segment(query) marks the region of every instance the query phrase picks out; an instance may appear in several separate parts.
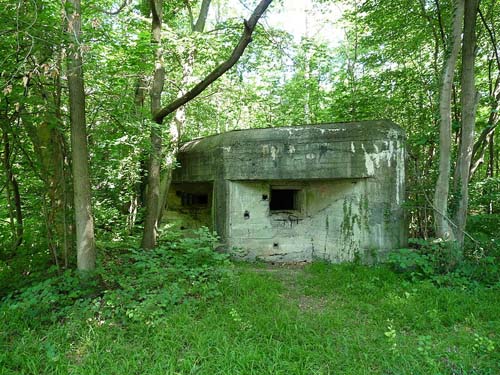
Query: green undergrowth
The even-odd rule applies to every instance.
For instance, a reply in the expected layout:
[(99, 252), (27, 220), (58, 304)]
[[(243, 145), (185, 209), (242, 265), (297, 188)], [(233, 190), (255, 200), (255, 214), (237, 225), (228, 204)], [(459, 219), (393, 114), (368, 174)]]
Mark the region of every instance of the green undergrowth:
[[(38, 298), (39, 308), (21, 298), (22, 293), (4, 300), (0, 312), (0, 374), (312, 374), (500, 374), (500, 289), (481, 287), (470, 289), (440, 287), (429, 281), (411, 281), (384, 266), (372, 267), (351, 264), (335, 265), (316, 263), (303, 267), (237, 263), (229, 265), (224, 257), (206, 252), (206, 235), (188, 240), (189, 244), (177, 241), (179, 247), (149, 252), (145, 258), (142, 253), (117, 248), (107, 254), (105, 271), (96, 285), (86, 280), (79, 295), (69, 296), (75, 285), (67, 285), (65, 297), (74, 301), (54, 302), (45, 296)], [(188, 256), (187, 248), (205, 249)]]
[(55, 271), (49, 270), (46, 278), (11, 292), (3, 298), (3, 309), (30, 319), (32, 324), (36, 324), (63, 321), (71, 314), (90, 314), (101, 319), (111, 319), (117, 323), (126, 324), (131, 320), (153, 325), (168, 315), (172, 308), (178, 304), (203, 301), (220, 295), (220, 283), (231, 274), (228, 256), (212, 251), (218, 239), (205, 228), (195, 232), (189, 237), (182, 237), (179, 233), (174, 231), (162, 239), (159, 245), (154, 249), (146, 251), (131, 245), (124, 247), (111, 243), (101, 246), (99, 263), (95, 272), (83, 274), (70, 270), (50, 276)]
[(500, 287), (500, 239), (498, 229), (500, 222), (500, 215), (476, 215), (469, 218), (468, 228), (470, 232), (466, 238), (465, 245), (462, 251), (454, 242), (434, 240), (414, 239), (409, 240), (409, 247), (392, 252), (389, 256), (389, 263), (394, 271), (404, 274), (411, 281), (428, 280), (439, 286), (461, 288)]

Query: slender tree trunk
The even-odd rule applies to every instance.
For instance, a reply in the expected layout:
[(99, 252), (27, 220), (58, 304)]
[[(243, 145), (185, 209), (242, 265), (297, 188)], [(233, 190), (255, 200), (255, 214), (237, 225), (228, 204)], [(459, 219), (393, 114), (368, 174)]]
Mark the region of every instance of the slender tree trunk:
[(208, 15), (208, 11), (210, 6), (211, 0), (203, 0), (201, 5), (200, 10), (199, 16), (195, 24), (193, 25), (192, 30), (196, 32), (203, 32), (205, 27), (206, 20)]
[[(48, 202), (45, 206), (44, 212), (46, 224), (47, 236), (48, 245), (54, 255), (56, 264), (63, 264), (66, 268), (68, 264), (69, 238), (71, 235), (70, 226), (67, 217), (68, 203), (67, 205), (68, 197), (67, 186), (70, 181), (67, 181), (66, 174), (67, 167), (65, 161), (66, 157), (65, 148), (66, 150), (64, 137), (57, 125), (54, 122), (54, 113), (47, 111), (46, 120), (35, 127), (29, 120), (28, 116), (23, 116), (22, 124), (26, 129), (34, 149), (40, 166), (41, 176), (44, 183), (45, 192)], [(60, 121), (60, 118), (56, 110), (55, 118)], [(51, 108), (51, 103), (46, 101), (47, 108)]]
[[(160, 176), (162, 145), (161, 129), (155, 123), (151, 128), (150, 141), (151, 139), (151, 146), (148, 169), (148, 181), (146, 197), (146, 207), (143, 237), (141, 246), (145, 249), (152, 249), (156, 244), (158, 221), (158, 215), (160, 200)], [(161, 109), (161, 94), (163, 90), (165, 75), (163, 59), (163, 52), (161, 40), (162, 18), (163, 11), (162, 4), (162, 0), (151, 0), (152, 22), (152, 42), (156, 45), (155, 54), (155, 67), (152, 86), (150, 94), (151, 100), (151, 113), (153, 114)]]
[[(55, 120), (57, 121), (57, 125), (53, 131), (54, 132), (55, 148), (53, 157), (54, 171), (54, 185), (61, 185), (55, 189), (55, 201), (53, 206), (56, 210), (57, 229), (58, 239), (62, 245), (63, 255), (63, 262), (64, 268), (68, 268), (70, 262), (69, 257), (72, 252), (73, 223), (72, 216), (72, 212), (73, 204), (72, 200), (71, 179), (70, 164), (68, 158), (68, 153), (67, 140), (64, 134), (64, 122), (62, 111), (62, 83), (61, 76), (59, 73), (54, 79), (54, 84), (55, 88), (53, 96)], [(63, 68), (63, 55), (61, 51), (57, 57), (57, 66), (60, 73)]]
[(456, 225), (455, 235), (460, 247), (463, 247), (468, 205), (468, 186), (471, 160), (474, 142), (474, 136), (476, 112), (477, 94), (475, 86), (475, 76), (474, 72), (475, 62), (476, 36), (476, 19), (478, 8), (478, 0), (465, 0), (465, 11), (462, 56), (462, 120), (461, 135), (459, 151), (455, 173), (455, 191), (458, 197), (458, 205), (454, 216)]
[(71, 147), (73, 178), (76, 235), (77, 265), (78, 270), (86, 271), (95, 269), (96, 254), (94, 232), (94, 226), (91, 203), (91, 196), (88, 157), (85, 109), (85, 96), (82, 64), (83, 64), (80, 45), (81, 27), (81, 15), (80, 0), (67, 0), (71, 7), (71, 13), (66, 14), (68, 22), (68, 35), (72, 43), (67, 59), (68, 69), (67, 75), (69, 92), (71, 135)]
[(158, 224), (157, 220), (160, 197), (160, 173), (161, 161), (162, 139), (158, 128), (151, 131), (150, 141), (151, 139), (151, 146), (149, 163), (148, 168), (148, 182), (146, 196), (146, 207), (143, 237), (141, 245), (143, 249), (151, 249), (155, 247), (156, 243)]
[[(490, 136), (489, 149), (489, 159), (487, 173), (487, 177), (492, 178), (494, 177), (494, 165), (495, 151), (494, 138), (495, 134), (493, 132)], [(494, 211), (494, 203), (495, 203), (493, 199), (490, 199), (488, 206), (488, 213), (493, 215)], [(491, 192), (490, 195), (491, 197)]]
[(499, 118), (498, 114), (500, 99), (500, 72), (496, 79), (494, 88), (490, 94), (491, 96), (491, 107), (487, 125), (482, 131), (479, 136), (473, 147), (470, 169), (470, 178), (484, 161), (484, 156), (489, 143), (492, 138), (491, 135), (493, 135), (498, 124)]
[[(64, 122), (61, 107), (62, 89), (61, 74), (57, 74), (49, 82), (36, 80), (32, 81), (30, 85), (26, 85), (25, 98), (33, 94), (28, 91), (35, 91), (44, 102), (43, 111), (43, 120), (34, 124), (24, 105), (20, 107), (18, 121), (21, 128), (25, 129), (32, 144), (38, 162), (36, 166), (32, 164), (33, 169), (44, 183), (43, 202), (43, 212), (45, 223), (47, 243), (54, 257), (54, 261), (57, 266), (62, 265), (67, 269), (69, 262), (70, 245), (72, 234), (72, 221), (70, 217), (72, 213), (70, 181), (69, 164), (67, 158), (67, 145), (63, 129)], [(58, 72), (62, 71), (63, 54), (61, 50), (56, 56), (56, 64)], [(46, 88), (52, 84), (55, 89), (49, 92)], [(51, 53), (43, 57), (49, 59), (53, 57)], [(65, 28), (65, 23), (60, 26)]]
[[(135, 224), (139, 207), (144, 205), (146, 201), (147, 183), (147, 170), (149, 162), (148, 157), (149, 153), (142, 152), (140, 156), (139, 163), (139, 180), (135, 182), (133, 191), (130, 198), (130, 204), (128, 208), (127, 221), (127, 229), (129, 233), (131, 233)], [(144, 108), (147, 94), (149, 88), (145, 73), (141, 72), (137, 78), (135, 88), (134, 99), (136, 120), (139, 124), (141, 129), (144, 129), (146, 125), (145, 123)], [(151, 4), (150, 0), (140, 0), (139, 9), (142, 16), (148, 18), (151, 14)]]
[[(160, 188), (160, 196), (157, 222), (160, 223), (163, 217), (164, 212), (166, 208), (168, 194), (171, 182), (173, 170), (175, 168), (176, 158), (179, 146), (180, 139), (186, 123), (186, 110), (183, 105), (176, 110), (170, 125), (169, 134), (172, 147), (167, 153), (165, 170), (161, 179)], [(187, 92), (186, 88), (190, 86), (193, 82), (193, 70), (196, 52), (195, 48), (193, 45), (188, 54), (187, 60), (183, 63), (183, 78), (180, 85), (181, 88), (178, 93), (177, 98), (184, 96)], [(191, 32), (195, 33), (200, 33), (204, 32), (207, 17), (210, 6), (211, 0), (203, 0), (201, 5), (199, 14), (195, 24), (192, 22)], [(189, 13), (192, 19), (192, 12), (188, 6)]]
[(454, 14), (452, 24), (452, 30), (450, 38), (448, 54), (444, 62), (440, 92), (439, 106), (440, 120), (440, 134), (439, 139), (440, 143), (439, 152), (439, 173), (436, 185), (433, 204), (435, 212), (434, 217), (436, 229), (436, 236), (444, 240), (454, 240), (454, 234), (449, 222), (448, 215), (448, 204), (451, 156), (451, 111), (452, 89), (454, 73), (460, 47), (460, 40), (462, 29), (462, 25), (464, 14), (464, 0), (454, 0)]
[(163, 174), (160, 185), (160, 201), (158, 213), (158, 223), (160, 223), (163, 217), (164, 213), (166, 209), (168, 193), (170, 189), (171, 182), (173, 170), (173, 163), (168, 163)]
[(13, 246), (14, 249), (17, 249), (21, 244), (23, 240), (24, 229), (22, 209), (21, 198), (19, 190), (19, 186), (16, 178), (14, 174), (11, 174), (11, 180), (13, 191), (14, 204), (15, 208), (16, 220), (16, 240)]
[[(166, 204), (171, 181), (172, 171), (174, 167), (181, 133), (185, 123), (185, 108), (181, 107), (176, 110), (175, 115), (170, 124), (170, 141), (173, 146), (173, 149), (167, 151), (168, 155), (166, 158), (167, 164), (163, 173), (161, 173), (161, 163), (158, 164), (158, 179), (154, 178), (153, 182), (158, 184), (158, 198), (156, 198), (156, 188), (152, 187), (155, 193), (151, 198), (148, 194), (147, 203), (157, 199), (156, 209), (156, 216), (153, 221), (153, 213), (154, 207), (147, 208), (143, 241), (143, 248), (149, 248), (144, 245), (150, 245), (152, 248), (156, 242), (156, 234), (157, 228), (162, 219)], [(203, 0), (196, 23), (192, 23), (192, 32), (203, 32), (205, 25), (211, 0)], [(194, 49), (189, 54), (188, 60), (183, 67), (183, 79), (181, 83), (181, 87), (185, 88), (192, 82), (192, 69), (194, 61)], [(156, 71), (155, 74), (151, 98), (155, 94), (159, 97), (162, 92), (154, 93), (159, 86), (159, 83), (155, 88), (156, 76)], [(159, 99), (157, 105), (151, 107), (151, 111), (152, 115), (162, 107)], [(177, 97), (181, 97), (186, 93), (186, 89), (181, 89)], [(155, 59), (162, 58), (161, 56), (155, 56)], [(152, 186), (148, 179), (148, 187)], [(149, 238), (145, 244), (146, 235)], [(163, 88), (163, 81), (161, 84), (161, 91)], [(161, 29), (161, 18), (160, 23), (158, 27)], [(161, 44), (161, 39), (156, 42)], [(190, 14), (192, 18), (191, 11), (189, 7)], [(157, 155), (161, 155), (161, 150)], [(162, 79), (164, 82), (164, 73)], [(154, 141), (158, 141), (157, 137)]]
[[(140, 180), (135, 182), (133, 190), (130, 195), (126, 224), (127, 230), (129, 234), (131, 233), (135, 224), (138, 210), (138, 207), (143, 203), (143, 194), (145, 190), (146, 180), (142, 177), (147, 173), (143, 171), (143, 165), (145, 164), (141, 159), (139, 166), (140, 170), (139, 172)], [(141, 128), (144, 128), (145, 123), (144, 112), (143, 114), (145, 100), (147, 91), (147, 83), (145, 77), (141, 74), (137, 79), (134, 98), (136, 121), (139, 123)]]
[[(186, 118), (186, 111), (184, 106), (177, 109), (170, 123), (169, 133), (171, 149), (167, 151), (166, 163), (160, 185), (160, 194), (159, 207), (157, 221), (159, 223), (161, 222), (167, 203), (167, 198), (170, 187), (171, 179), (176, 160), (180, 139), (185, 126)], [(188, 59), (183, 66), (183, 78), (180, 85), (182, 89), (179, 91), (177, 97), (182, 97), (186, 92), (185, 88), (192, 84), (193, 78), (193, 71), (195, 50), (192, 48), (188, 55)], [(208, 12), (208, 8), (204, 9), (202, 6), (205, 12)], [(204, 30), (200, 28), (198, 32), (202, 32)], [(206, 18), (206, 13), (204, 17)]]
[(12, 245), (12, 249), (16, 250), (22, 242), (24, 229), (23, 224), (23, 220), (21, 200), (18, 183), (12, 168), (11, 157), (11, 150), (9, 136), (7, 130), (7, 125), (2, 128), (3, 134), (4, 151), (3, 160), (4, 168), (6, 176), (5, 188), (8, 206), (13, 239)]
[[(169, 132), (171, 148), (167, 153), (165, 169), (162, 175), (160, 185), (160, 194), (157, 221), (160, 224), (166, 207), (168, 194), (170, 187), (173, 169), (175, 165), (180, 139), (185, 126), (186, 118), (186, 108), (183, 106), (177, 109), (170, 123)], [(187, 92), (186, 88), (190, 86), (193, 82), (193, 70), (196, 51), (192, 45), (187, 58), (183, 65), (183, 77), (180, 86), (181, 88), (178, 93), (177, 98), (181, 98)], [(191, 19), (191, 31), (201, 33), (204, 31), (206, 21), (211, 1), (212, 0), (203, 0), (201, 5), (199, 14), (195, 24), (193, 21), (193, 16), (188, 2), (188, 9)]]

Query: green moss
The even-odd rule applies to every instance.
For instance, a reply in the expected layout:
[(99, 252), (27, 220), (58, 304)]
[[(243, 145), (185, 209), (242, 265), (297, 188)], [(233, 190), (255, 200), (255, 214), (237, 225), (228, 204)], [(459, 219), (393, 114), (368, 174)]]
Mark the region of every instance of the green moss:
[(360, 225), (360, 229), (364, 229), (367, 233), (371, 233), (371, 228), (369, 224), (369, 202), (368, 193), (364, 192), (361, 197), (360, 202), (360, 218), (361, 216)]
[(353, 204), (352, 197), (344, 199), (343, 205), (343, 219), (341, 225), (341, 233), (344, 250), (353, 257), (356, 255), (354, 253), (358, 247), (359, 249), (359, 238), (358, 241), (355, 237), (354, 229), (357, 224), (359, 229), (361, 225), (361, 220), (358, 214), (353, 213)]

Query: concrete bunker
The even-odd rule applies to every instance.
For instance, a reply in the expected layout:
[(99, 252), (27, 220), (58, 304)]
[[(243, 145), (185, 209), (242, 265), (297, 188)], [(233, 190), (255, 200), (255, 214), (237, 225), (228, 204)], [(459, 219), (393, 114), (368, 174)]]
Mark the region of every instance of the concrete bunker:
[(175, 170), (168, 198), (167, 222), (175, 222), (181, 228), (194, 229), (204, 224), (219, 234), (224, 248), (235, 256), (247, 259), (259, 259), (276, 262), (308, 261), (322, 259), (331, 262), (351, 261), (358, 258), (366, 262), (378, 261), (390, 250), (404, 246), (406, 241), (403, 208), (405, 185), (405, 151), (403, 130), (391, 121), (366, 121), (362, 122), (313, 125), (277, 128), (239, 130), (192, 141), (183, 145), (178, 156), (180, 167)]

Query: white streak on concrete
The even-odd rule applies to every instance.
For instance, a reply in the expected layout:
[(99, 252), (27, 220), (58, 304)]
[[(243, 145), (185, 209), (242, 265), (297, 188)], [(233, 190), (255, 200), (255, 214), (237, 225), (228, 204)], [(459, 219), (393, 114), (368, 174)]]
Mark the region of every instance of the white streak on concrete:
[(270, 153), (271, 151), (271, 158), (274, 160), (276, 160), (277, 155), (278, 151), (276, 147), (275, 146), (271, 146)]

